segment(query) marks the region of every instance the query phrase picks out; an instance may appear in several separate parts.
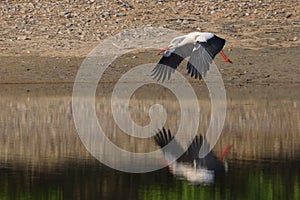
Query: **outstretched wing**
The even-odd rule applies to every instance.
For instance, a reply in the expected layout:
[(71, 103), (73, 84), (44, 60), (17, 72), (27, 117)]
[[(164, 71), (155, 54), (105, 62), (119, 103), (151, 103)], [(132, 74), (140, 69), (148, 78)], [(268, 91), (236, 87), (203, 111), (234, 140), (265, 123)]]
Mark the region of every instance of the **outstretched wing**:
[[(170, 143), (174, 138), (174, 137), (169, 129), (167, 131), (164, 127), (160, 130), (158, 130), (158, 131), (154, 137), (155, 142), (162, 148)], [(174, 148), (174, 152), (169, 152), (169, 153), (173, 154), (171, 153), (175, 154), (175, 150), (177, 152), (181, 150), (182, 150), (182, 148), (179, 143), (175, 140), (174, 142), (175, 146), (173, 146)]]
[(158, 130), (158, 131), (154, 137), (154, 139), (156, 143), (156, 144), (160, 146), (160, 148), (162, 148), (168, 144), (174, 137), (171, 133), (169, 129), (167, 132), (166, 129), (165, 130), (164, 126), (162, 130)]
[(203, 142), (203, 138), (200, 134), (200, 136), (196, 136), (192, 142), (188, 149), (188, 155), (192, 158), (190, 159), (195, 160), (199, 159), (199, 152)]
[[(198, 163), (199, 165), (208, 169), (209, 170), (215, 170), (213, 171), (217, 172), (225, 171), (225, 169), (222, 161), (217, 157), (213, 151), (210, 151), (205, 157), (200, 159)], [(204, 138), (203, 141), (203, 148), (209, 149), (210, 147), (210, 146), (206, 138)]]
[[(160, 129), (162, 130), (158, 130), (158, 131), (154, 137), (154, 139), (157, 145), (159, 145), (162, 149), (164, 153), (166, 156), (171, 155), (172, 157), (176, 157), (183, 152), (184, 152), (183, 149), (179, 143), (175, 140), (174, 137), (169, 129), (167, 130), (164, 128)], [(170, 143), (173, 139), (174, 139), (174, 141), (172, 147), (172, 148), (165, 149), (167, 148), (162, 148), (164, 147)], [(184, 154), (177, 160), (185, 160), (186, 154)]]
[(198, 42), (197, 42), (187, 65), (187, 69), (189, 74), (196, 79), (200, 79), (205, 76), (206, 76), (207, 71), (208, 71), (213, 59), (209, 54), (205, 48)]
[(189, 74), (196, 79), (201, 79), (201, 78), (206, 76), (207, 72), (208, 71), (211, 64), (216, 55), (220, 52), (225, 44), (225, 40), (219, 37), (214, 35), (214, 37), (213, 37), (206, 42), (197, 42), (191, 54), (191, 56), (187, 65), (187, 69)]
[(182, 61), (183, 59), (191, 55), (194, 46), (191, 42), (187, 44), (176, 48), (174, 52), (172, 52), (170, 56), (166, 57), (164, 55), (160, 60), (158, 64), (156, 65), (152, 71), (152, 72), (151, 76), (158, 81), (162, 80), (161, 81), (163, 82), (166, 78), (169, 80), (171, 76), (172, 72), (173, 74), (174, 72)]
[(213, 60), (214, 58), (223, 48), (226, 42), (226, 40), (215, 35), (213, 35), (215, 36), (206, 41), (208, 42), (200, 42), (201, 46), (203, 46), (212, 58)]
[[(222, 171), (226, 170), (225, 169), (223, 164), (211, 150), (204, 158), (200, 158), (199, 155), (200, 149), (203, 144), (206, 148), (210, 148), (208, 142), (204, 137), (200, 135), (195, 137), (188, 149), (188, 151), (179, 158), (178, 161), (184, 162), (193, 163), (193, 161), (196, 161), (197, 165), (197, 167), (203, 167), (209, 170)], [(154, 137), (155, 142), (161, 147), (167, 159), (168, 158), (175, 158), (178, 153), (179, 152), (183, 152), (183, 150), (179, 143), (175, 140), (174, 145), (171, 149), (166, 150), (168, 149), (162, 148), (164, 147), (170, 143), (174, 138), (174, 137), (169, 129), (162, 128), (162, 129), (158, 131)]]

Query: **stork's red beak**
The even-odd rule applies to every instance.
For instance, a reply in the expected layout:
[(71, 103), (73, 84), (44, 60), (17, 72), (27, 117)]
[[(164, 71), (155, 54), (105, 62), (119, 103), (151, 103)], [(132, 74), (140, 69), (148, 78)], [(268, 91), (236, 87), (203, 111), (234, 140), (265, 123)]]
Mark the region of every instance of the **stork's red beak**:
[(223, 162), (226, 156), (229, 152), (231, 148), (231, 145), (227, 145), (229, 146), (226, 146), (222, 153), (220, 157), (220, 160)]
[(232, 64), (232, 61), (227, 57), (223, 51), (222, 49), (220, 52), (220, 53), (223, 58), (226, 62), (228, 62)]
[(158, 52), (158, 55), (164, 53), (165, 51), (170, 49), (171, 48), (167, 47), (162, 49)]

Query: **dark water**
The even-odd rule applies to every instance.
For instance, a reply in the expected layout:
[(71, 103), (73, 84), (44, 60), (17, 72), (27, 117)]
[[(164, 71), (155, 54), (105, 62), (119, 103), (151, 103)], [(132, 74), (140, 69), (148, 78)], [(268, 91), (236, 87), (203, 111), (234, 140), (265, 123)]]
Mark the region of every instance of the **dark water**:
[[(228, 93), (227, 114), (223, 132), (214, 150), (218, 156), (226, 144), (232, 145), (232, 149), (229, 155), (229, 173), (216, 175), (214, 185), (193, 185), (187, 181), (176, 178), (166, 169), (140, 174), (135, 174), (120, 172), (103, 165), (92, 157), (85, 149), (77, 134), (72, 117), (71, 98), (70, 90), (64, 87), (56, 86), (51, 89), (28, 86), (17, 86), (12, 91), (11, 86), (1, 87), (0, 111), (0, 199), (170, 199), (300, 199), (300, 97), (294, 93), (290, 96), (277, 97), (273, 98), (268, 94), (249, 98), (244, 94), (237, 98), (233, 93)], [(110, 117), (109, 105), (110, 99), (99, 97), (96, 102), (96, 107), (99, 111), (98, 115), (103, 127), (110, 135), (108, 135), (118, 146), (136, 152), (147, 152), (157, 149), (152, 139), (142, 141), (133, 139), (121, 133)], [(143, 125), (150, 121), (147, 112), (152, 103), (160, 103), (167, 106), (168, 116), (167, 125), (175, 131), (178, 124), (178, 104), (166, 97), (164, 92), (159, 102), (150, 96), (143, 98), (138, 97), (133, 99), (132, 118)], [(205, 99), (200, 99), (201, 109), (201, 117), (200, 122), (204, 128), (209, 121), (210, 103)]]
[(217, 175), (214, 184), (209, 186), (197, 185), (192, 185), (188, 182), (184, 180), (179, 180), (169, 173), (167, 169), (162, 169), (158, 171), (144, 174), (134, 174), (119, 172), (94, 162), (93, 164), (89, 163), (78, 163), (66, 164), (62, 166), (57, 166), (57, 169), (50, 172), (35, 172), (29, 169), (12, 169), (12, 165), (4, 164), (1, 165), (0, 181), (0, 199), (179, 199), (281, 199), (300, 199), (300, 176), (299, 163), (263, 163), (249, 162), (245, 163), (231, 161), (229, 173)]

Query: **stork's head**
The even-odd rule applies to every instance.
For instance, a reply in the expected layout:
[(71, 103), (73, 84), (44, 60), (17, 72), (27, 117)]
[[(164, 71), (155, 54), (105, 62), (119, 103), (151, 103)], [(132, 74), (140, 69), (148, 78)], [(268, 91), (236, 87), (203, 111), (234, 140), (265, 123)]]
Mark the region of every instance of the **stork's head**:
[(175, 47), (174, 47), (171, 45), (170, 45), (167, 47), (162, 49), (157, 53), (159, 54), (163, 54), (164, 57), (168, 57), (175, 51)]
[(164, 57), (168, 57), (174, 52), (176, 48), (180, 46), (182, 42), (186, 37), (187, 36), (180, 36), (175, 38), (169, 43), (171, 44), (167, 47), (162, 49), (157, 53), (159, 54), (163, 54)]

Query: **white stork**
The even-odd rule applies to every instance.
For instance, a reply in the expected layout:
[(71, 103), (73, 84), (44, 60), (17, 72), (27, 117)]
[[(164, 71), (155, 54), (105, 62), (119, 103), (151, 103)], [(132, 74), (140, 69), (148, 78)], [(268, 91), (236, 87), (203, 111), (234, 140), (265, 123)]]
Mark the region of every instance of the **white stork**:
[(170, 79), (171, 75), (177, 68), (184, 58), (191, 56), (187, 65), (187, 69), (189, 74), (196, 79), (198, 78), (200, 79), (205, 76), (214, 58), (219, 52), (226, 62), (232, 63), (230, 59), (228, 59), (222, 50), (226, 42), (225, 39), (219, 37), (212, 33), (204, 32), (192, 32), (186, 35), (180, 36), (175, 38), (171, 41), (169, 46), (159, 51), (159, 54), (163, 54), (163, 56), (153, 70), (151, 76), (155, 79), (164, 81), (166, 78)]

